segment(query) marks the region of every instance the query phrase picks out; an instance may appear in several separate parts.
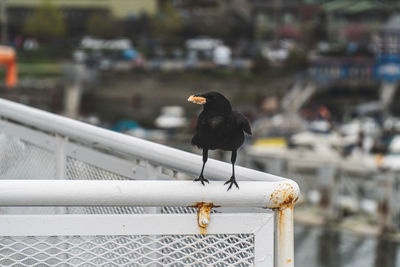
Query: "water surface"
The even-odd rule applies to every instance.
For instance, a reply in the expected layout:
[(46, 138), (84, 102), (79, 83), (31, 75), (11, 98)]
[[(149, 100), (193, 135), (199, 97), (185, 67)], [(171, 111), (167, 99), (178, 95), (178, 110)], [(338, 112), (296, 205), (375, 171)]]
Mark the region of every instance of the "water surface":
[(315, 226), (306, 226), (295, 224), (295, 267), (345, 267), (349, 266), (354, 267), (400, 267), (400, 258), (396, 255), (400, 253), (400, 243), (398, 242), (382, 238), (378, 238), (370, 236), (364, 236), (347, 232)]

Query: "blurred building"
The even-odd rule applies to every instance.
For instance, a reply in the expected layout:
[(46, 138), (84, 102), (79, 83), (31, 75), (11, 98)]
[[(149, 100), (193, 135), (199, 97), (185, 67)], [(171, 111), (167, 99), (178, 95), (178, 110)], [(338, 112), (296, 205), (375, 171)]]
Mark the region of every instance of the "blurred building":
[(400, 80), (400, 16), (396, 15), (391, 17), (385, 25), (381, 28), (379, 32), (374, 35), (373, 38), (377, 64), (376, 63), (375, 75), (377, 79), (387, 82), (394, 82), (398, 83)]
[[(365, 0), (361, 1), (357, 0), (295, 0), (291, 1), (275, 0), (246, 0), (246, 8), (240, 7), (250, 14), (254, 31), (255, 38), (259, 40), (270, 40), (283, 38), (300, 39), (305, 39), (314, 38), (316, 42), (321, 40), (336, 41), (353, 41), (364, 40), (368, 38), (372, 32), (379, 30), (382, 25), (388, 18), (392, 14), (400, 11), (400, 1), (384, 1)], [(216, 2), (225, 2), (223, 1), (213, 1)]]
[[(119, 20), (124, 20), (144, 14), (150, 15), (156, 13), (158, 7), (157, 0), (81, 0), (77, 1), (65, 0), (51, 0), (50, 2), (55, 4), (62, 12), (65, 17), (67, 26), (75, 32), (83, 32), (87, 21), (93, 14), (109, 14)], [(26, 18), (30, 16), (35, 9), (44, 1), (42, 0), (9, 0), (7, 1), (1, 0), (0, 4), (2, 4), (7, 16), (9, 33), (20, 33)]]
[(188, 32), (186, 37), (192, 38), (198, 35), (211, 35), (212, 37), (228, 39), (234, 35), (233, 39), (248, 38), (252, 38), (251, 14), (250, 9), (249, 0), (193, 0), (189, 1), (179, 0), (159, 0), (160, 5), (167, 2), (173, 5), (178, 11), (183, 19), (184, 23), (189, 26), (188, 28), (190, 32)]
[(316, 20), (320, 10), (320, 4), (326, 2), (322, 0), (295, 0), (291, 1), (273, 0), (249, 0), (249, 2), (256, 38), (261, 39), (268, 40), (282, 38), (290, 38), (295, 39), (299, 38), (303, 35), (302, 32), (306, 27), (304, 27), (305, 23), (309, 23)]
[(327, 2), (321, 6), (321, 8), (325, 17), (328, 37), (331, 41), (364, 41), (369, 40), (371, 33), (378, 30), (391, 14), (399, 10), (398, 1), (384, 1), (386, 2), (367, 0), (362, 1), (348, 0), (336, 0)]

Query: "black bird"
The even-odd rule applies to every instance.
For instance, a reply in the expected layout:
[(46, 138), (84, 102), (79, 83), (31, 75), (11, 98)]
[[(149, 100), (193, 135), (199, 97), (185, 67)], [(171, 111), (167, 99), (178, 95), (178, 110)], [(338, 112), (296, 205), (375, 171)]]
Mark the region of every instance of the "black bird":
[(244, 132), (251, 135), (251, 129), (248, 120), (240, 113), (233, 110), (229, 101), (221, 94), (217, 92), (208, 92), (208, 93), (197, 95), (193, 95), (188, 98), (188, 101), (203, 105), (203, 110), (197, 119), (196, 132), (191, 141), (191, 144), (203, 149), (203, 165), (199, 177), (193, 181), (199, 181), (204, 185), (205, 182), (209, 182), (203, 175), (205, 164), (208, 158), (208, 150), (212, 150), (219, 149), (227, 151), (232, 151), (231, 157), (232, 169), (232, 177), (224, 184), (229, 184), (228, 190), (230, 190), (233, 184), (238, 188), (239, 187), (235, 179), (235, 173), (234, 166), (236, 159), (238, 148), (244, 143)]

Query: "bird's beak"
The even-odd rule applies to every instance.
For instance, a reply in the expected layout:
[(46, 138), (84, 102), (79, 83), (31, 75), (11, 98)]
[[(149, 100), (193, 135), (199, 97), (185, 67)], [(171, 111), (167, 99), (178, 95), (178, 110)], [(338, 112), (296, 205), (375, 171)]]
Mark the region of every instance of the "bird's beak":
[(188, 99), (188, 101), (196, 104), (205, 104), (206, 102), (206, 98), (201, 96), (191, 95)]

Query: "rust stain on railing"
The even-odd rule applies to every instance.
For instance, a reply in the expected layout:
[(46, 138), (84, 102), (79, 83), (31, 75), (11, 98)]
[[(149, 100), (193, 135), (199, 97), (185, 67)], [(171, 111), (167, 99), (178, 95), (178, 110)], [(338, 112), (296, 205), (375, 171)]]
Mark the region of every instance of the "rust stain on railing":
[(214, 203), (201, 202), (197, 202), (191, 207), (195, 207), (198, 209), (197, 218), (197, 222), (200, 230), (200, 234), (204, 235), (207, 234), (207, 226), (209, 225), (210, 219), (210, 215), (211, 209), (214, 207), (218, 207), (213, 204)]
[(271, 193), (270, 198), (270, 202), (267, 208), (271, 208), (284, 209), (288, 207), (293, 205), (297, 201), (298, 197), (293, 187), (293, 186), (288, 183), (283, 183), (285, 184), (281, 184)]
[(278, 259), (279, 263), (278, 266), (287, 267), (293, 267), (294, 265), (293, 259), (294, 253), (293, 248), (294, 250), (293, 237), (293, 213), (295, 201), (289, 204), (282, 208), (277, 209), (278, 215), (277, 213), (278, 219), (277, 223), (278, 231), (277, 235), (278, 241), (277, 239), (278, 247), (278, 253), (281, 254)]
[(295, 202), (298, 200), (298, 196), (292, 185), (288, 183), (284, 183), (279, 185), (278, 185), (270, 195), (268, 208), (276, 209), (277, 213), (277, 232), (278, 254), (280, 254), (278, 258), (278, 266), (287, 267), (294, 267), (294, 262), (293, 255), (294, 257), (293, 246), (293, 214)]

